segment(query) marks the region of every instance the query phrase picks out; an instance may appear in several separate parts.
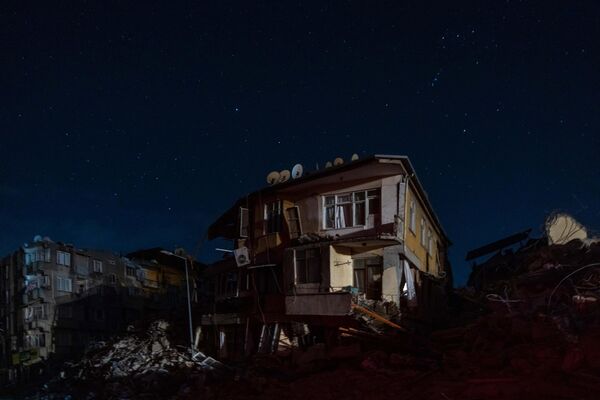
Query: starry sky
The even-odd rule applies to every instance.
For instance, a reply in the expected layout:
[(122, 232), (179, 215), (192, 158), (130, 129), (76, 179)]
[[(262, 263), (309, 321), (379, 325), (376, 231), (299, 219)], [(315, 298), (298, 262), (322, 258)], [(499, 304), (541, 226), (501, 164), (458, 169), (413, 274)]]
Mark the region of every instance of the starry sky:
[(289, 168), (299, 161), (308, 171), (338, 156), (349, 159), (351, 154), (405, 154), (410, 157), (453, 244), (450, 252), (458, 285), (465, 281), (469, 268), (463, 257), (468, 250), (531, 226), (539, 234), (546, 215), (556, 209), (571, 213), (591, 229), (600, 229), (600, 40), (600, 3), (593, 1), (561, 2), (536, 1), (452, 2), (393, 1), (285, 2), (220, 1), (216, 2), (131, 2), (97, 1), (0, 4), (0, 253), (4, 255), (38, 234), (78, 245), (127, 252), (144, 246), (185, 247), (207, 261), (215, 258), (213, 243), (199, 245), (208, 225), (239, 196), (264, 186), (267, 172)]

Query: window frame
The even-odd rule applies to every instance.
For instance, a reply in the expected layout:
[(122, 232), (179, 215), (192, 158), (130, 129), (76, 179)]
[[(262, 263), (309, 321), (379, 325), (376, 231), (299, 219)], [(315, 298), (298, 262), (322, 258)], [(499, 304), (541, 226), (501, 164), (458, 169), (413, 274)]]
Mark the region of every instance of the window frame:
[[(100, 260), (96, 259), (92, 259), (92, 271), (96, 273), (103, 273), (103, 262)], [(100, 268), (97, 268), (98, 267)]]
[[(370, 215), (381, 215), (381, 187), (372, 188), (347, 192), (321, 195), (321, 213), (322, 221), (321, 226), (323, 230), (331, 230), (355, 228), (364, 228), (368, 226), (369, 218)], [(336, 226), (339, 216), (339, 212), (340, 206), (352, 204), (352, 210), (350, 214), (352, 220), (352, 224), (341, 227)], [(356, 224), (357, 216), (357, 204), (362, 204), (364, 208), (363, 214), (362, 223)], [(333, 221), (333, 226), (328, 226), (328, 209), (333, 207), (334, 212)], [(378, 213), (370, 214), (371, 202), (375, 203), (379, 202), (379, 206)], [(339, 197), (346, 197), (351, 196), (351, 201), (339, 201)], [(333, 203), (327, 203), (327, 200), (333, 198)], [(357, 198), (357, 194), (362, 194), (362, 199)], [(378, 190), (378, 196), (371, 193)]]
[[(298, 249), (294, 250), (294, 280), (296, 284), (320, 284), (322, 281), (322, 253), (320, 247), (310, 247), (312, 248)], [(318, 275), (318, 279), (314, 280), (311, 273), (311, 267), (317, 265)], [(316, 264), (313, 265), (309, 264), (309, 260), (313, 260)], [(309, 258), (308, 252), (313, 253)], [(302, 263), (298, 262), (302, 259)]]
[(415, 236), (416, 236), (416, 208), (415, 201), (411, 199), (409, 206), (409, 229), (411, 233)]
[(73, 293), (72, 279), (68, 277), (59, 275), (57, 275), (56, 278), (56, 287), (57, 291), (72, 293)]
[(60, 250), (56, 250), (56, 263), (57, 265), (61, 265), (69, 267), (71, 266), (72, 260), (71, 253), (69, 252), (64, 251)]
[(282, 200), (274, 200), (264, 204), (264, 209), (263, 220), (264, 224), (263, 229), (263, 234), (267, 235), (281, 232), (283, 223), (283, 204)]
[[(288, 225), (288, 231), (291, 239), (295, 239), (302, 236), (303, 232), (300, 213), (300, 209), (298, 205), (293, 205), (295, 206), (287, 207), (285, 211)], [(292, 215), (294, 211), (296, 215)], [(292, 227), (296, 227), (293, 231)]]

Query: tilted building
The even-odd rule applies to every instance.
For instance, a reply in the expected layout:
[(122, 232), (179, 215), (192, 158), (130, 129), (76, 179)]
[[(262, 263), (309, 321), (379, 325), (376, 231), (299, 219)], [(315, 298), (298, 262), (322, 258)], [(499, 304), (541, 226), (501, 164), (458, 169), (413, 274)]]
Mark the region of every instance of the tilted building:
[(223, 238), (233, 240), (234, 254), (208, 267), (204, 273), (208, 292), (212, 294), (211, 307), (203, 317), (207, 340), (206, 346), (222, 357), (235, 357), (256, 352), (272, 350), (282, 330), (300, 329), (300, 335), (331, 330), (351, 323), (349, 314), (356, 305), (369, 306), (377, 303), (400, 309), (400, 320), (407, 325), (431, 324), (444, 301), (444, 291), (451, 279), (451, 272), (447, 257), (447, 250), (450, 243), (408, 158), (404, 156), (377, 155), (331, 167), (272, 185), (241, 198), (209, 228), (209, 239)]

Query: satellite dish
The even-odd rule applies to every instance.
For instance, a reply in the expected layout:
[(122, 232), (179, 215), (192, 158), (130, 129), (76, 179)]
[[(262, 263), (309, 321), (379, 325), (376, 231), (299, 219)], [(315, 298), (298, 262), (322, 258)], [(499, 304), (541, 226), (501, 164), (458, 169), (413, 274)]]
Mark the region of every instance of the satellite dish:
[(303, 174), (303, 167), (301, 164), (297, 164), (293, 167), (292, 172), (292, 177), (293, 179), (297, 179), (301, 177)]
[(291, 175), (290, 171), (288, 170), (283, 170), (280, 172), (280, 176), (278, 182), (279, 183), (283, 183), (289, 180)]
[(334, 161), (333, 165), (336, 166), (342, 165), (344, 162), (342, 158), (338, 157), (334, 160)]
[(354, 153), (351, 157), (351, 161), (357, 161), (359, 158), (358, 154)]
[(329, 168), (333, 166), (332, 162), (328, 161), (325, 165), (325, 168)]
[(40, 235), (35, 235), (33, 239), (34, 244), (35, 243), (43, 241), (42, 240), (42, 236)]
[(267, 182), (271, 185), (273, 185), (279, 182), (280, 177), (280, 173), (277, 171), (271, 171), (267, 176)]

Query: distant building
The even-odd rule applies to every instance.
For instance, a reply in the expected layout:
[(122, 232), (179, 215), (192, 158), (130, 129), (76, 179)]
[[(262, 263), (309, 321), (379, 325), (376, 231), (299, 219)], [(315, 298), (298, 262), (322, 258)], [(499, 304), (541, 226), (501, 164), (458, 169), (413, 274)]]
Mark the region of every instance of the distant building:
[(281, 330), (299, 326), (307, 335), (312, 325), (315, 332), (348, 324), (349, 315), (354, 303), (369, 304), (380, 302), (393, 305), (402, 310), (402, 319), (407, 323), (431, 324), (440, 309), (451, 274), (446, 252), (450, 243), (408, 158), (404, 156), (378, 155), (341, 164), (291, 179), (287, 170), (277, 183), (243, 197), (209, 227), (209, 239), (222, 238), (233, 240), (234, 254), (208, 267), (204, 273), (208, 292), (212, 294), (212, 308), (202, 319), (208, 337), (207, 346), (222, 358), (271, 350), (278, 341)]
[(186, 299), (183, 260), (158, 249), (141, 250), (124, 257), (108, 251), (81, 249), (71, 245), (36, 236), (33, 241), (0, 260), (0, 289), (5, 295), (0, 302), (0, 362), (1, 380), (26, 380), (28, 374), (51, 359), (62, 359), (75, 356), (91, 341), (106, 339), (115, 333), (124, 331), (128, 324), (151, 313), (181, 306)]

